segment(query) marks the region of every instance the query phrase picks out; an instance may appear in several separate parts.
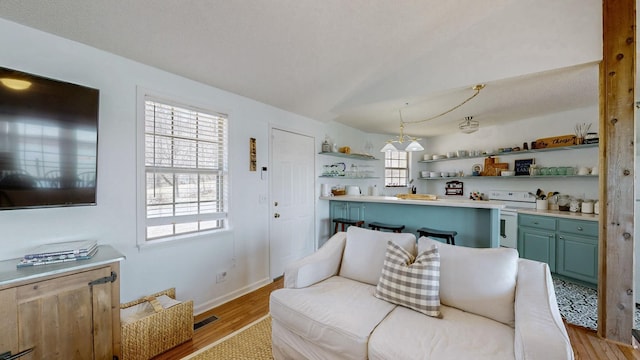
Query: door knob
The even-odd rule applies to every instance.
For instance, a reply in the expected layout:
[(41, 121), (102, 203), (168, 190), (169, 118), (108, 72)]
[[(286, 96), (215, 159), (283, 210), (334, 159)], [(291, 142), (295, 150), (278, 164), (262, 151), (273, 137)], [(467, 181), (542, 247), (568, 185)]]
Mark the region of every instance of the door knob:
[(279, 213), (275, 213), (274, 216), (274, 218), (279, 218), (280, 216), (280, 214)]

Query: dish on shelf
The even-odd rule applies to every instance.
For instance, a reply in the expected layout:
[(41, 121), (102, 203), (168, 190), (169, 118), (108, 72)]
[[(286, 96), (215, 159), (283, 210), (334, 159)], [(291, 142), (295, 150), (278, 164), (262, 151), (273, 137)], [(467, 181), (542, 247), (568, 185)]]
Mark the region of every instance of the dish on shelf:
[(482, 171), (483, 170), (483, 166), (480, 164), (474, 164), (472, 167), (472, 173), (479, 175)]
[(432, 158), (434, 160), (445, 159), (446, 157), (446, 155), (442, 155), (436, 154), (438, 155), (433, 155)]
[(515, 176), (515, 171), (512, 171), (505, 170), (501, 171), (501, 176)]

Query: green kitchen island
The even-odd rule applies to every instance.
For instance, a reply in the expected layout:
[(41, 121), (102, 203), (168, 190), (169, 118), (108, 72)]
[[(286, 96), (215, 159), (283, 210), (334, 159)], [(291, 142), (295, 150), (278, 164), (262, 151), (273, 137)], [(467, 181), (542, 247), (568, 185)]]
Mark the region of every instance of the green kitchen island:
[(500, 246), (500, 210), (506, 205), (497, 201), (477, 201), (461, 199), (448, 199), (426, 200), (405, 199), (389, 196), (344, 196), (319, 197), (322, 200), (328, 200), (330, 204), (330, 233), (333, 234), (333, 218), (345, 218), (353, 220), (361, 220), (365, 222), (364, 227), (368, 228), (368, 223), (377, 222), (406, 226), (403, 232), (409, 232), (417, 235), (417, 229), (424, 227), (442, 230), (454, 230), (458, 233), (455, 239), (456, 245), (483, 248)]

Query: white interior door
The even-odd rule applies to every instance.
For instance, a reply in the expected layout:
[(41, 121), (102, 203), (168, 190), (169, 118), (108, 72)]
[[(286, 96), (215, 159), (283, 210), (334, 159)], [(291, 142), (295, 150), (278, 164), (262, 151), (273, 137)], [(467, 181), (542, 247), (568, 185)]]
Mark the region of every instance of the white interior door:
[(315, 204), (314, 193), (315, 145), (312, 137), (272, 128), (271, 133), (271, 143), (270, 200), (270, 214), (271, 218), (269, 227), (270, 251), (270, 273), (272, 279), (282, 275), (287, 264), (311, 253), (315, 248)]

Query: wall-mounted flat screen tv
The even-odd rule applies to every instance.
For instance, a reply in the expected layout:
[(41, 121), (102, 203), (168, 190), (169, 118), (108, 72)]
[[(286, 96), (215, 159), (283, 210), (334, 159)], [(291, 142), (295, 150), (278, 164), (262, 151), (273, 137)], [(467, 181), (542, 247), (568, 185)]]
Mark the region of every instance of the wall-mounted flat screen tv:
[(31, 208), (88, 205), (96, 205), (99, 90), (87, 87), (0, 67), (0, 210)]

